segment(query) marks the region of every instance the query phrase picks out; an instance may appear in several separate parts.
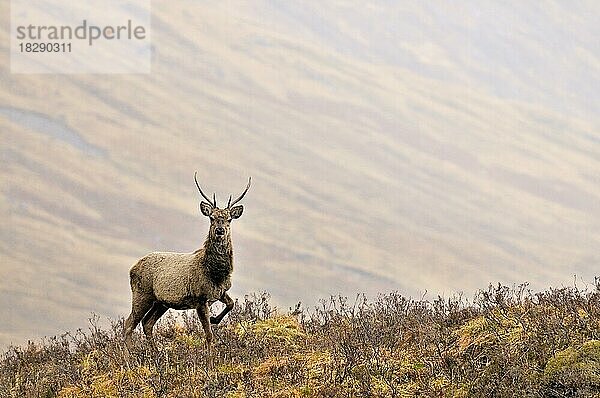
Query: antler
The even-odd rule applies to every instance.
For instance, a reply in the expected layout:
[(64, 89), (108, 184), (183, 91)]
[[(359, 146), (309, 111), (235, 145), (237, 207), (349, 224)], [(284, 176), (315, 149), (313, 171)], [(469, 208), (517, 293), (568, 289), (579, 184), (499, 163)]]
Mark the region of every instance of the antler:
[(232, 198), (231, 195), (230, 195), (227, 208), (229, 208), (239, 202), (245, 195), (249, 189), (251, 184), (251, 177), (249, 177), (249, 180), (247, 185), (245, 189), (241, 195), (236, 199), (232, 202), (231, 199)]
[(206, 199), (211, 206), (216, 207), (216, 196), (217, 195), (213, 194), (213, 199), (212, 201), (205, 195), (201, 189), (199, 184), (197, 180), (197, 171), (195, 171), (194, 175), (194, 179), (197, 187), (200, 193), (204, 199)]

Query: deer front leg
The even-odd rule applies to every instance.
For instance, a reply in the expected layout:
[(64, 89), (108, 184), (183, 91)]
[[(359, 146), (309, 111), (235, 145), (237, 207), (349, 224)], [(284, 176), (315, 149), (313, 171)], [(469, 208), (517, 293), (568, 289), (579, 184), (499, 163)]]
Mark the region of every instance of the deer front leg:
[(204, 330), (206, 339), (207, 357), (207, 365), (210, 370), (213, 366), (213, 346), (212, 348), (213, 335), (210, 324), (209, 319), (209, 308), (208, 303), (203, 303), (197, 308), (197, 312), (201, 323)]
[(209, 321), (209, 308), (207, 303), (202, 303), (197, 309), (197, 313), (205, 333), (206, 341), (207, 348), (210, 349), (213, 337), (213, 335)]
[(234, 305), (234, 301), (225, 291), (219, 300), (219, 301), (223, 302), (226, 305), (224, 309), (215, 317), (210, 316), (210, 323), (213, 324), (217, 324), (221, 322), (221, 321), (228, 312), (230, 312)]

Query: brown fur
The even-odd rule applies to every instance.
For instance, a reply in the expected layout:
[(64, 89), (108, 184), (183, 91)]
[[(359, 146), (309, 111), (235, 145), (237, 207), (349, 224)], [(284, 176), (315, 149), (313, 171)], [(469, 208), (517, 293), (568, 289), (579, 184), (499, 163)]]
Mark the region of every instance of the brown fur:
[[(186, 309), (196, 309), (206, 335), (207, 344), (209, 347), (212, 339), (211, 323), (218, 324), (232, 308), (234, 302), (227, 293), (231, 285), (231, 275), (233, 271), (233, 253), (230, 229), (231, 219), (241, 217), (243, 206), (221, 209), (202, 201), (201, 205), (202, 213), (210, 217), (211, 223), (209, 233), (202, 248), (190, 253), (153, 252), (140, 259), (130, 270), (130, 282), (132, 293), (132, 311), (125, 323), (125, 337), (128, 348), (132, 345), (131, 334), (141, 320), (145, 335), (151, 339), (153, 326), (164, 313), (170, 308), (181, 310)], [(209, 306), (216, 301), (222, 301), (226, 306), (220, 314), (215, 317), (210, 317)], [(219, 230), (224, 233), (220, 235), (216, 234)]]

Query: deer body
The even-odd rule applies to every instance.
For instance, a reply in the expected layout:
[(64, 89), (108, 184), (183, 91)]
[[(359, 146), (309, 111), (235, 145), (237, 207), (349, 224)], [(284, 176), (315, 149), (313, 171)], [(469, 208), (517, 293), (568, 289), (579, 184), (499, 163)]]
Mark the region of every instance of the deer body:
[[(233, 254), (230, 229), (230, 220), (239, 218), (243, 211), (243, 206), (232, 206), (241, 200), (250, 187), (250, 179), (245, 190), (239, 198), (232, 202), (230, 196), (227, 208), (218, 209), (214, 195), (212, 202), (204, 195), (196, 179), (196, 184), (201, 194), (209, 203), (203, 201), (200, 205), (202, 214), (210, 218), (211, 223), (208, 235), (202, 248), (192, 253), (154, 252), (142, 257), (130, 270), (130, 282), (132, 293), (132, 312), (125, 322), (125, 335), (127, 346), (131, 348), (131, 335), (138, 323), (142, 322), (144, 333), (151, 339), (153, 326), (164, 313), (170, 308), (179, 310), (196, 309), (206, 335), (207, 345), (210, 345), (212, 338), (211, 323), (217, 324), (233, 307), (233, 301), (227, 292), (231, 286), (231, 276), (233, 269)], [(226, 306), (220, 314), (215, 317), (210, 317), (209, 306), (216, 301), (222, 301)]]
[(205, 253), (204, 249), (191, 253), (153, 252), (138, 261), (130, 270), (130, 276), (132, 284), (136, 284), (136, 289), (147, 294), (152, 294), (156, 300), (173, 309), (196, 309), (198, 305), (205, 301), (212, 303), (220, 299), (231, 286), (232, 258), (224, 259), (219, 264), (223, 270), (223, 277), (220, 273), (215, 279), (205, 261)]

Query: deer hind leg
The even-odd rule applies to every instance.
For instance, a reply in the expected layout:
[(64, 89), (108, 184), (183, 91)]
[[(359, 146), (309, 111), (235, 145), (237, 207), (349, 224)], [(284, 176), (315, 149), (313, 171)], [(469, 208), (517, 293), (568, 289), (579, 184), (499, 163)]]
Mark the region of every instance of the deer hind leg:
[(140, 322), (146, 313), (149, 311), (152, 306), (154, 301), (154, 297), (141, 293), (134, 289), (132, 292), (133, 295), (132, 300), (132, 312), (126, 320), (124, 325), (125, 329), (125, 341), (127, 348), (131, 350), (132, 346), (132, 334), (136, 327)]
[(153, 306), (151, 308), (144, 316), (142, 320), (142, 324), (144, 333), (148, 339), (152, 339), (152, 334), (154, 325), (160, 318), (168, 309), (164, 304), (158, 302), (154, 302)]
[(218, 300), (222, 302), (226, 305), (224, 309), (215, 317), (210, 316), (210, 323), (212, 324), (216, 324), (220, 323), (227, 313), (231, 311), (233, 309), (234, 305), (234, 301), (226, 292), (221, 296), (222, 297)]

